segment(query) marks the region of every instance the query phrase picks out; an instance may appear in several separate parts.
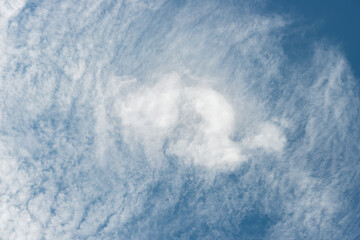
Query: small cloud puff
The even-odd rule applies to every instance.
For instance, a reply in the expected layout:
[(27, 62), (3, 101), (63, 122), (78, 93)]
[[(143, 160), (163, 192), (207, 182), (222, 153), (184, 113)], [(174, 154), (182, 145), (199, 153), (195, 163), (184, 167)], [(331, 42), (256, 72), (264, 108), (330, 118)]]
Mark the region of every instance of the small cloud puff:
[(286, 139), (281, 130), (276, 126), (270, 123), (265, 123), (260, 126), (258, 133), (254, 136), (254, 137), (246, 139), (243, 144), (247, 145), (250, 149), (262, 148), (267, 152), (277, 152), (282, 151), (286, 143)]

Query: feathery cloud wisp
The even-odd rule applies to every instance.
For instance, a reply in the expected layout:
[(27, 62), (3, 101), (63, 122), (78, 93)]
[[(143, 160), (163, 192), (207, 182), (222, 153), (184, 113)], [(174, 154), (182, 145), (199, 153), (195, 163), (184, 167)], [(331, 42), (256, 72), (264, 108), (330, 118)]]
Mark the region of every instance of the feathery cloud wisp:
[(306, 47), (308, 55), (294, 56), (287, 53), (289, 34), (296, 34), (291, 18), (265, 12), (248, 0), (230, 4), (219, 1), (77, 1), (65, 0), (59, 1), (24, 1), (0, 1), (0, 239), (187, 239), (191, 238), (228, 239), (355, 239), (359, 234), (358, 174), (359, 170), (359, 108), (358, 85), (341, 50), (322, 42)]

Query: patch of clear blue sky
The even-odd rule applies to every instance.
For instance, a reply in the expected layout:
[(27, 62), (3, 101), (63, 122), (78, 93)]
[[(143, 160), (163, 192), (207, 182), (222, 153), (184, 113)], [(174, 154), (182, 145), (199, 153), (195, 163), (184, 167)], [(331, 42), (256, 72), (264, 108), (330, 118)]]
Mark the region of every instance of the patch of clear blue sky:
[[(308, 25), (314, 28), (305, 37), (313, 38), (324, 41), (328, 41), (342, 49), (351, 66), (356, 78), (360, 80), (360, 0), (270, 0), (265, 9), (270, 12), (274, 11), (283, 14), (289, 14), (304, 21)], [(298, 44), (295, 39), (291, 39), (294, 41), (294, 47)]]

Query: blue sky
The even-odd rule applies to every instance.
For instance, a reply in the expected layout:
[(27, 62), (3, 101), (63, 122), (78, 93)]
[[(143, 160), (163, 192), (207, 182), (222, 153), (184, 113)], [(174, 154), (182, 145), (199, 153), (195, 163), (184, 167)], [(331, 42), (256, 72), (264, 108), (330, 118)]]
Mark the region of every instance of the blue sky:
[(293, 0), (287, 1), (277, 0), (279, 1), (269, 1), (267, 6), (269, 11), (275, 11), (284, 14), (290, 14), (300, 19), (305, 25), (312, 25), (311, 33), (312, 37), (319, 40), (324, 39), (337, 46), (343, 50), (346, 57), (350, 63), (355, 74), (358, 79), (360, 75), (360, 49), (359, 45), (360, 39), (360, 32), (357, 27), (360, 23), (360, 2), (355, 0), (340, 1), (332, 0), (327, 1), (319, 0), (312, 1), (308, 0), (300, 1)]
[(0, 3), (0, 239), (282, 239), (359, 239), (360, 219), (360, 141), (359, 56), (357, 22), (358, 3), (327, 1), (326, 7), (319, 2), (277, 1), (225, 1), (107, 0), (68, 0), (50, 1), (22, 0), (6, 1)]

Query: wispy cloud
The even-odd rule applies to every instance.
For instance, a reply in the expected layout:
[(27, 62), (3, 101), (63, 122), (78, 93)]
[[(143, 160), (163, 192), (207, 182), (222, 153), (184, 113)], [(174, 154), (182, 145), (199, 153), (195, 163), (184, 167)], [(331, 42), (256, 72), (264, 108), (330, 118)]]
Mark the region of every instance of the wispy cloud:
[(217, 1), (186, 2), (168, 1), (64, 1), (55, 3), (48, 1), (1, 1), (0, 7), (0, 239), (156, 239), (161, 238), (260, 239), (353, 239), (358, 236), (359, 206), (357, 202), (359, 175), (359, 107), (358, 86), (341, 51), (323, 42), (313, 42), (311, 56), (301, 56), (302, 62), (284, 52), (284, 39), (289, 31), (291, 18), (263, 12), (256, 3), (244, 1), (234, 4)]

